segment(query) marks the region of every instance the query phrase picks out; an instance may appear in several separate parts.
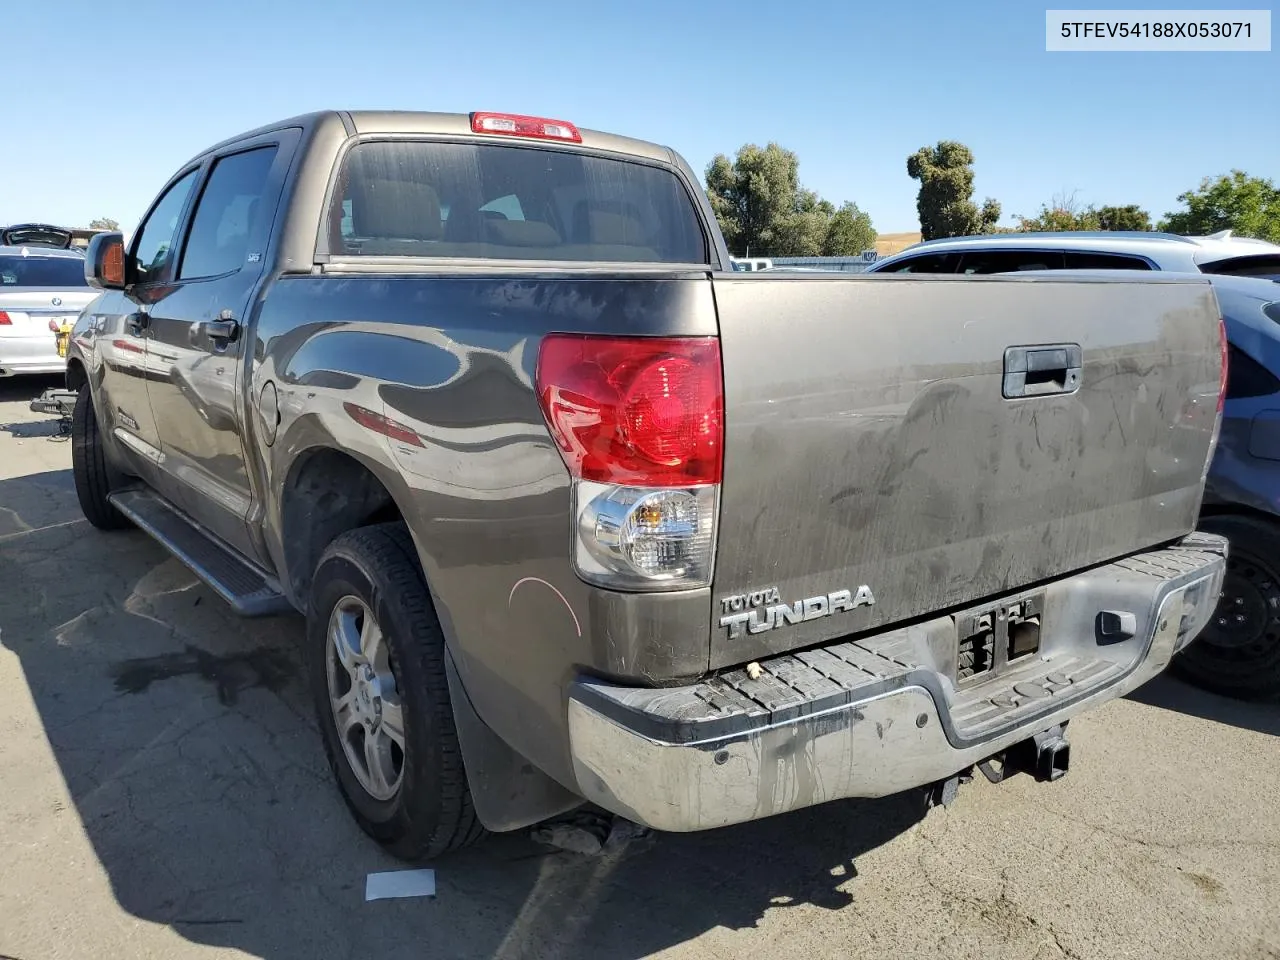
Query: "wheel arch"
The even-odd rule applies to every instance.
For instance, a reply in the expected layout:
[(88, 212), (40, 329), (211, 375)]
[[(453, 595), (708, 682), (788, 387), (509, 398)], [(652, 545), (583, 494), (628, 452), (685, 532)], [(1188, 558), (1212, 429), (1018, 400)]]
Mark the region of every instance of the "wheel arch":
[(358, 455), (334, 446), (318, 444), (299, 451), (289, 464), (279, 493), (279, 530), (285, 587), (297, 605), (305, 605), (316, 563), (326, 547), (340, 535), (356, 528), (386, 522), (407, 522), (407, 518), (381, 471)]
[(84, 364), (76, 355), (68, 358), (65, 375), (65, 387), (70, 391), (78, 393), (81, 388), (89, 382), (88, 374)]

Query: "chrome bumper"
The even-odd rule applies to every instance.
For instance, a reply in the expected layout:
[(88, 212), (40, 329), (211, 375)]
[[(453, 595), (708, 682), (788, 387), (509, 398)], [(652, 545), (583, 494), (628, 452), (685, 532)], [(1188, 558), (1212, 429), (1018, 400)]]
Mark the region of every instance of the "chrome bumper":
[[(939, 781), (1092, 707), (1128, 693), (1167, 667), (1173, 655), (1202, 629), (1216, 605), (1225, 568), (1226, 540), (1197, 533), (1175, 546), (1134, 556), (1039, 588), (1045, 609), (1040, 653), (1010, 664), (990, 678), (957, 684), (945, 663), (946, 635), (956, 636), (953, 616), (872, 637), (760, 662), (765, 674), (753, 679), (740, 670), (694, 685), (672, 689), (623, 688), (584, 678), (575, 684), (567, 710), (578, 791), (590, 801), (652, 828), (681, 832), (712, 828), (764, 817), (841, 798), (883, 796)], [(1132, 636), (1103, 635), (1103, 610), (1133, 613)]]

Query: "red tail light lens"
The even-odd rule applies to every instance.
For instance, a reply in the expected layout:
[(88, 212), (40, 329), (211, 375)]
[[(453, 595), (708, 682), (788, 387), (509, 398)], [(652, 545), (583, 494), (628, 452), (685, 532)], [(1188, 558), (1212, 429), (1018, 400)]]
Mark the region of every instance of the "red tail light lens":
[(536, 375), (538, 396), (546, 421), (572, 475), (583, 480), (648, 487), (667, 487), (719, 483), (722, 471), (723, 393), (719, 341), (714, 338), (629, 338), (552, 334), (542, 340)]
[(1217, 408), (1219, 413), (1223, 412), (1226, 397), (1229, 371), (1229, 344), (1224, 320), (1220, 318), (1220, 384)]
[(11, 319), (7, 313), (8, 312), (0, 311), (0, 325), (11, 325)]

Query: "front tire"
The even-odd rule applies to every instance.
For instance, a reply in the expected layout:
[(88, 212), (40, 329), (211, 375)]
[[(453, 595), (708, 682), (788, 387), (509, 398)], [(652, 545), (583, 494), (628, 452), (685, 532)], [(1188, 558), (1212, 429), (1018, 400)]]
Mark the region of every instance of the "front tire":
[(1277, 551), (1280, 546), (1280, 525), (1250, 516), (1223, 516), (1204, 519), (1200, 529), (1227, 537), (1230, 542), (1227, 570), (1219, 602), (1207, 626), (1173, 661), (1178, 673), (1193, 684), (1219, 694), (1244, 699), (1258, 699), (1280, 694), (1280, 565), (1277, 561)]
[(472, 843), (484, 835), (472, 805), (447, 687), (444, 640), (410, 535), (402, 524), (384, 524), (353, 530), (335, 539), (320, 557), (311, 586), (307, 632), (310, 682), (327, 757), (347, 806), (363, 830), (399, 858), (413, 862), (434, 857)]
[(118, 530), (130, 527), (131, 522), (109, 502), (108, 496), (118, 482), (117, 474), (108, 463), (88, 383), (80, 386), (72, 417), (72, 451), (73, 475), (77, 496), (84, 515), (93, 526), (103, 530)]

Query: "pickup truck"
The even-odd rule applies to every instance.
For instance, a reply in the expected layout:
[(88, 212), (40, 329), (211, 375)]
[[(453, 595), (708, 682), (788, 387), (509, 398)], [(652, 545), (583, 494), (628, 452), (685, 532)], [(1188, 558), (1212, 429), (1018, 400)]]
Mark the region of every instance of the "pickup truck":
[(93, 238), (85, 273), (101, 294), (77, 320), (69, 351), (75, 485), (86, 518), (98, 528), (141, 527), (243, 615), (305, 614), (308, 674), (325, 748), (341, 793), (362, 829), (405, 860), (436, 856), (489, 832), (519, 829), (590, 803), (656, 829), (692, 832), (844, 798), (949, 788), (976, 766), (995, 781), (1014, 770), (1052, 781), (1068, 769), (1067, 721), (1149, 680), (1202, 628), (1220, 592), (1226, 541), (1194, 530), (1221, 415), (1226, 348), (1214, 292), (1199, 276), (1129, 274), (962, 278), (736, 272), (696, 174), (670, 149), (549, 119), (490, 113), (324, 112), (282, 121), (216, 145), (176, 171), (125, 246), (118, 233)]

